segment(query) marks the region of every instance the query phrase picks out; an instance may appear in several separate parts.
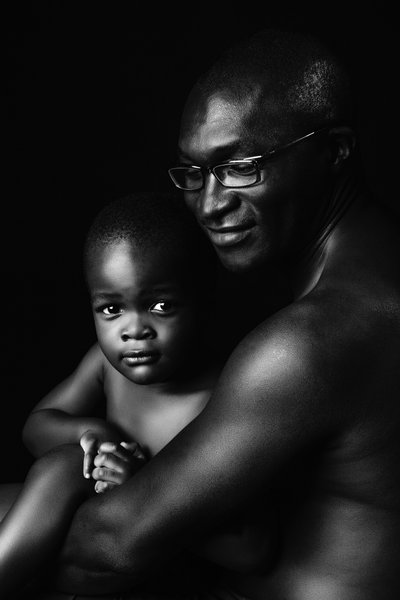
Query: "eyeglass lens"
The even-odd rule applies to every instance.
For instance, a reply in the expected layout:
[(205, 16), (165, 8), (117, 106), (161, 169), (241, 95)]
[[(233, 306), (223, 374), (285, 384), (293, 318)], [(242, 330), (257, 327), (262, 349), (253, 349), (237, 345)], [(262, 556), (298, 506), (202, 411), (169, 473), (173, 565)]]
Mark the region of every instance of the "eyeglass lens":
[[(227, 187), (241, 187), (251, 185), (258, 181), (258, 170), (256, 164), (252, 162), (245, 161), (237, 163), (218, 165), (212, 169), (212, 171), (221, 184)], [(170, 169), (170, 175), (176, 185), (182, 189), (193, 190), (200, 189), (204, 183), (204, 175), (202, 169), (190, 167), (178, 167)]]

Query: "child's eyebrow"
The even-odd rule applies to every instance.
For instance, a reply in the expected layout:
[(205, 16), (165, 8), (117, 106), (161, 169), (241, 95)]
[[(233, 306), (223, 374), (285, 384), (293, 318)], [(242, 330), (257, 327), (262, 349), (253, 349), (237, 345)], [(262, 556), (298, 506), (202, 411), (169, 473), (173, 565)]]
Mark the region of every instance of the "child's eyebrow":
[(91, 296), (92, 301), (95, 300), (103, 300), (116, 299), (120, 299), (122, 298), (121, 294), (114, 292), (108, 293), (110, 292), (94, 292)]

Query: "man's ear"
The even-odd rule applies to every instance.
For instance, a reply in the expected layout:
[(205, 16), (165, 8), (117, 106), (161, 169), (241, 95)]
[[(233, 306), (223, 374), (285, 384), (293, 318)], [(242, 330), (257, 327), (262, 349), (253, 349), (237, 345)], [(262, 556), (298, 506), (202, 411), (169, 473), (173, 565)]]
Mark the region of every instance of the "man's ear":
[(341, 168), (343, 164), (353, 153), (356, 143), (356, 138), (354, 130), (350, 127), (346, 126), (336, 126), (329, 129), (328, 136), (332, 154), (332, 166), (336, 168)]

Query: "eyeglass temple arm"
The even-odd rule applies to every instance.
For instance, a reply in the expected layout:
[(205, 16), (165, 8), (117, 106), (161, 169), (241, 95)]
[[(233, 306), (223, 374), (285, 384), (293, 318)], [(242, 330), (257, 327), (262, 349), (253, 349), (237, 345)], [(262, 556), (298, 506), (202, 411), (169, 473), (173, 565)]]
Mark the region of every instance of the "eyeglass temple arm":
[(249, 157), (250, 159), (262, 161), (274, 156), (276, 154), (314, 135), (321, 132), (330, 126), (325, 126), (308, 133), (282, 146), (280, 146), (260, 156)]

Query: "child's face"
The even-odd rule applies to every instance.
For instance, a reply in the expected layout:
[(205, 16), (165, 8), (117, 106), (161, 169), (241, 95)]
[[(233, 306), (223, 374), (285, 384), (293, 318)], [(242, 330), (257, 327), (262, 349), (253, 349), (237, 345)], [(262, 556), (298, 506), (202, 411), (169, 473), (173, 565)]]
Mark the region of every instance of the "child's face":
[(143, 251), (134, 248), (127, 242), (119, 242), (107, 247), (96, 255), (88, 270), (88, 280), (98, 340), (104, 354), (115, 368), (133, 382), (140, 384), (158, 383), (177, 378), (181, 375), (193, 355), (196, 346), (197, 322), (193, 299), (189, 297), (183, 286), (179, 281), (179, 274), (173, 261), (165, 250)]

